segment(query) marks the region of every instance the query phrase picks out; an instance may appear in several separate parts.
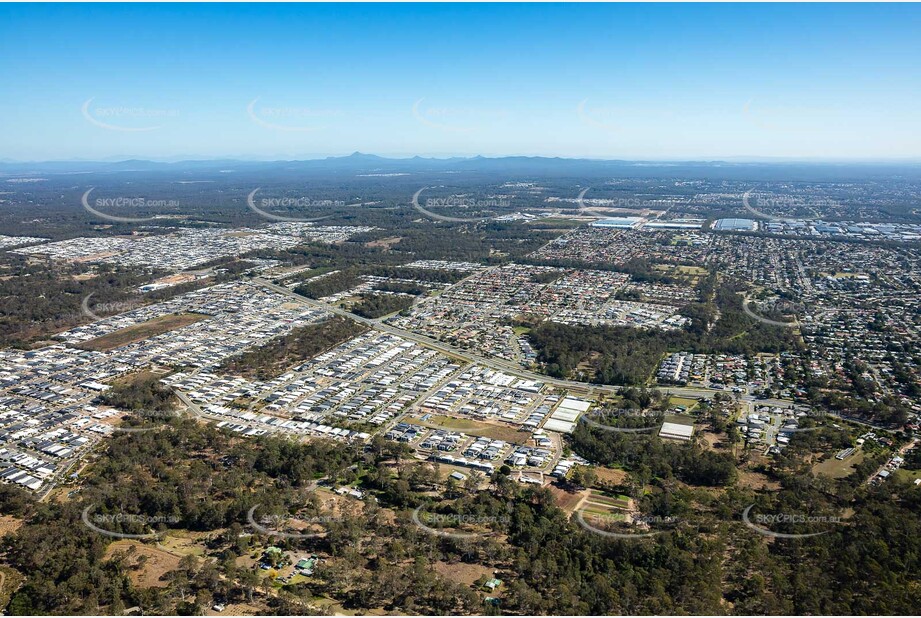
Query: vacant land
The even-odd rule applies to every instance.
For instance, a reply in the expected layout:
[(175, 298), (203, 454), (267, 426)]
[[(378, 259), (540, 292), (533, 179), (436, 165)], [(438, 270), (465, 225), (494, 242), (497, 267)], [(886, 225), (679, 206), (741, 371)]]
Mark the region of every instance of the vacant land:
[(752, 470), (739, 470), (738, 485), (743, 488), (765, 491), (778, 491), (781, 487), (780, 483), (772, 479), (766, 475)]
[(89, 350), (98, 351), (106, 351), (139, 341), (207, 319), (208, 315), (192, 313), (185, 313), (181, 314), (172, 314), (158, 317), (139, 324), (134, 325), (82, 343), (78, 347)]
[(363, 317), (374, 319), (382, 317), (386, 315), (407, 309), (412, 306), (414, 299), (412, 296), (408, 296), (392, 294), (362, 294), (358, 297), (358, 301), (352, 306), (351, 311), (356, 314)]
[(394, 236), (367, 242), (366, 241), (365, 246), (371, 248), (379, 248), (390, 249), (394, 245), (400, 242), (404, 238), (400, 236)]
[(554, 484), (549, 486), (548, 489), (552, 495), (557, 506), (568, 513), (573, 513), (583, 499), (589, 495), (589, 490), (569, 490)]
[(200, 557), (204, 556), (206, 552), (206, 534), (192, 532), (186, 533), (174, 530), (160, 540), (159, 547), (173, 555), (181, 557), (187, 555), (192, 555)]
[(859, 450), (851, 456), (843, 460), (839, 460), (832, 456), (813, 467), (813, 473), (823, 475), (837, 479), (849, 476), (857, 465), (863, 461), (865, 455), (862, 450)]
[(907, 481), (913, 481), (917, 479), (921, 478), (921, 470), (909, 470), (904, 468), (898, 470), (894, 473), (896, 477), (900, 480)]
[(698, 405), (698, 400), (696, 399), (673, 396), (669, 397), (669, 405), (674, 406), (684, 406), (688, 412)]
[(8, 533), (12, 533), (19, 529), (24, 523), (21, 519), (8, 515), (0, 516), (0, 538)]
[(666, 422), (688, 426), (693, 426), (695, 419), (692, 417), (681, 415), (667, 414), (664, 418), (664, 422)]
[(473, 585), (481, 576), (492, 577), (494, 573), (493, 569), (477, 564), (473, 564), (461, 562), (451, 563), (439, 560), (434, 563), (435, 571), (448, 580), (467, 585)]
[(510, 426), (469, 419), (438, 415), (434, 415), (424, 421), (419, 420), (419, 423), (430, 428), (457, 431), (476, 436), (481, 436), (518, 444), (526, 444), (532, 435), (528, 432), (519, 430)]
[(273, 339), (261, 347), (251, 349), (243, 353), (225, 360), (221, 367), (221, 371), (247, 377), (265, 380), (278, 376), (294, 363), (312, 358), (364, 332), (366, 328), (350, 319), (337, 316), (320, 323), (310, 324), (293, 330), (287, 335)]
[(634, 504), (631, 498), (621, 495), (611, 496), (592, 488), (577, 509), (591, 525), (608, 524), (615, 522), (627, 522), (630, 514), (634, 509)]
[(622, 483), (626, 480), (628, 475), (626, 471), (602, 466), (597, 466), (594, 470), (599, 481), (613, 485), (617, 485)]
[(632, 499), (624, 495), (609, 495), (600, 491), (592, 489), (585, 503), (625, 510), (632, 509)]
[(134, 540), (120, 540), (110, 544), (103, 559), (108, 560), (118, 553), (125, 554), (129, 577), (134, 585), (144, 588), (155, 587), (166, 587), (170, 584), (163, 576), (167, 573), (177, 569), (180, 561), (179, 557), (171, 553), (153, 546)]

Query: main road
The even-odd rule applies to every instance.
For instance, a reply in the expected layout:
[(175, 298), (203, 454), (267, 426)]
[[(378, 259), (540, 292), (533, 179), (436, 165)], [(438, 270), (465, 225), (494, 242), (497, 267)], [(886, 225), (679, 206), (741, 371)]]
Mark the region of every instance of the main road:
[[(280, 286), (260, 277), (254, 277), (252, 281), (276, 292), (287, 296), (300, 303), (351, 319), (377, 330), (389, 333), (441, 352), (441, 353), (494, 369), (525, 379), (538, 381), (556, 387), (590, 395), (594, 393), (617, 394), (623, 387), (608, 385), (600, 385), (555, 378), (524, 369), (515, 363), (502, 359), (487, 357), (455, 347), (424, 335), (392, 326), (375, 319), (366, 318), (329, 304), (300, 295), (285, 287)], [(661, 389), (675, 396), (696, 398), (713, 396), (715, 390), (681, 387)]]

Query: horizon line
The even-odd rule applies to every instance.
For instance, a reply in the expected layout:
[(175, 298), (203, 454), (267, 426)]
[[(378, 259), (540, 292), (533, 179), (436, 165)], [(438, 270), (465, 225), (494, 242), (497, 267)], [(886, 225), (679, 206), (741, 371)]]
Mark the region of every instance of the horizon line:
[(378, 154), (355, 151), (349, 154), (317, 154), (295, 155), (290, 157), (266, 155), (201, 155), (143, 156), (119, 155), (100, 159), (89, 158), (10, 159), (0, 157), (0, 164), (55, 164), (68, 163), (91, 164), (115, 164), (135, 162), (170, 164), (217, 162), (260, 163), (284, 163), (311, 162), (358, 157), (371, 157), (389, 161), (410, 161), (417, 159), (436, 161), (487, 159), (493, 160), (510, 159), (536, 159), (595, 162), (624, 163), (769, 163), (842, 164), (921, 164), (921, 155), (904, 157), (876, 158), (777, 156), (742, 155), (728, 156), (656, 157), (602, 156), (573, 156), (536, 154), (393, 154)]

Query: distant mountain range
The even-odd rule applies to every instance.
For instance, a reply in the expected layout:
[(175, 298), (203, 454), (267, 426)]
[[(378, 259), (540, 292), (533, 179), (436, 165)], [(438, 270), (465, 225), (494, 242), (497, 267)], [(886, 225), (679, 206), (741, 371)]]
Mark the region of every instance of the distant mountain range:
[(637, 161), (525, 156), (428, 158), (418, 156), (407, 158), (391, 158), (356, 152), (348, 156), (286, 161), (260, 161), (235, 159), (192, 160), (169, 162), (134, 159), (115, 161), (0, 162), (0, 175), (82, 174), (90, 173), (153, 172), (217, 172), (229, 170), (251, 173), (266, 170), (293, 172), (368, 175), (406, 174), (440, 172), (502, 174), (519, 177), (662, 177), (735, 178), (799, 180), (837, 180), (894, 177), (921, 179), (921, 163), (909, 162), (847, 163), (765, 161)]

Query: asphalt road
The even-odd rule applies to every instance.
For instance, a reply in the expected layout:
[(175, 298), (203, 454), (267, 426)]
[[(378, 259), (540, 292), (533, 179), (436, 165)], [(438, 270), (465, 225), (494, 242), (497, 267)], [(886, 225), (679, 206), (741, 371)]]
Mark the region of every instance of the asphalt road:
[[(608, 385), (601, 385), (554, 378), (523, 369), (515, 363), (501, 359), (487, 357), (452, 346), (423, 335), (388, 325), (378, 320), (365, 318), (335, 306), (299, 295), (287, 288), (258, 277), (252, 281), (287, 296), (301, 303), (352, 319), (375, 329), (402, 337), (443, 353), (526, 379), (538, 381), (560, 388), (590, 395), (594, 393), (618, 394), (623, 387)], [(696, 398), (713, 396), (716, 390), (681, 387), (669, 387), (661, 390), (676, 396)]]

